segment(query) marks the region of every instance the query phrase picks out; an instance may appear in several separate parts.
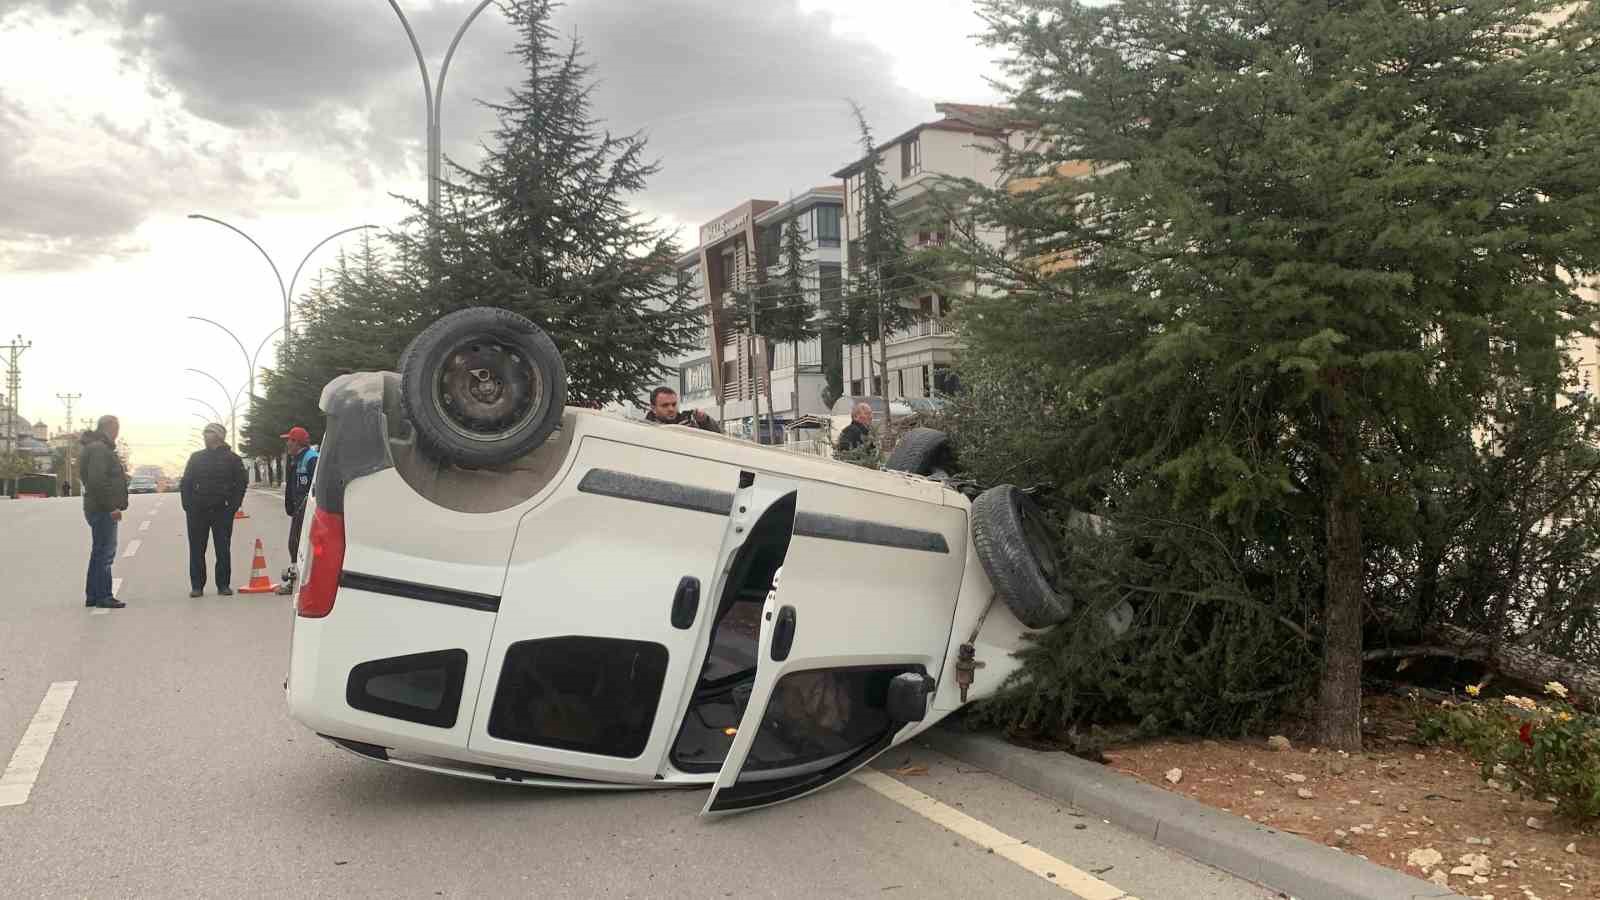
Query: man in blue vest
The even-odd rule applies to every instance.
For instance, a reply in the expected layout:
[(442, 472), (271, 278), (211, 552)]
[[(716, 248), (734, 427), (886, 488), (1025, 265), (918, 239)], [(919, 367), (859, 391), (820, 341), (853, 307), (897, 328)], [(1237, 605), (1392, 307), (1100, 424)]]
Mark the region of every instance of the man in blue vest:
[(281, 436), (285, 441), (288, 458), (284, 487), (285, 509), (291, 520), (288, 545), (290, 564), (283, 574), (282, 583), (278, 592), (285, 595), (291, 593), (297, 576), (297, 556), (307, 500), (310, 496), (319, 454), (317, 448), (310, 445), (310, 435), (304, 427), (296, 426)]

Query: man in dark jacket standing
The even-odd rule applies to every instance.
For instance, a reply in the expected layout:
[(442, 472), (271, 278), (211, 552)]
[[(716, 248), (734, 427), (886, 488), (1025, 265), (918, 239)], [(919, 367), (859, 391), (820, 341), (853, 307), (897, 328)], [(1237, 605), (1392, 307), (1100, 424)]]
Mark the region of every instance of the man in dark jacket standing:
[(304, 513), (314, 480), (319, 451), (310, 445), (310, 433), (303, 427), (295, 426), (279, 437), (285, 439), (288, 458), (284, 492), (285, 510), (291, 519), (288, 548), (291, 565), (284, 571), (278, 593), (287, 595), (293, 591), (293, 584), (297, 577), (297, 556), (303, 524)]
[(191, 454), (180, 483), (181, 503), (186, 513), (189, 542), (191, 597), (201, 597), (206, 581), (206, 548), (209, 535), (216, 555), (215, 574), (218, 595), (231, 596), (231, 539), (235, 514), (242, 504), (248, 481), (243, 461), (224, 441), (226, 429), (218, 423), (210, 423), (203, 428), (204, 449)]
[(869, 403), (861, 402), (852, 407), (852, 422), (842, 430), (836, 446), (840, 452), (853, 452), (871, 444), (871, 428), (873, 413)]
[(127, 477), (125, 468), (115, 449), (115, 442), (120, 430), (119, 420), (110, 415), (99, 418), (95, 430), (84, 432), (80, 438), (80, 472), (85, 518), (91, 530), (91, 549), (86, 578), (85, 607), (123, 608), (126, 604), (112, 596), (112, 566), (116, 557), (118, 524), (128, 506)]
[(687, 411), (680, 413), (678, 409), (679, 399), (677, 393), (669, 387), (662, 386), (654, 389), (650, 396), (651, 408), (646, 414), (646, 421), (662, 424), (686, 425), (721, 434), (722, 430), (720, 423), (701, 410)]

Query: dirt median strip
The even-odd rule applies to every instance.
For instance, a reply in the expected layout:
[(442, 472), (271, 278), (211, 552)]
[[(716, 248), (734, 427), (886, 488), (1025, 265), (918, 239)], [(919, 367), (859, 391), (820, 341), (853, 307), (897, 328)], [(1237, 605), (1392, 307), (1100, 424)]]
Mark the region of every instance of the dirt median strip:
[(988, 771), (1025, 788), (1096, 815), (1143, 838), (1211, 866), (1303, 900), (1412, 900), (1462, 897), (1451, 890), (1273, 828), (1262, 826), (1158, 789), (1105, 767), (1064, 753), (1048, 753), (1015, 746), (992, 734), (965, 733), (942, 727), (926, 731), (918, 740), (949, 756)]

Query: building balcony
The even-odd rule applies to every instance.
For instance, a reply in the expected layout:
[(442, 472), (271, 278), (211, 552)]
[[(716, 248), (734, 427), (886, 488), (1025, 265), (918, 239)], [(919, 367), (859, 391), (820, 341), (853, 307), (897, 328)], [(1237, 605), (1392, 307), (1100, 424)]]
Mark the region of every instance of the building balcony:
[(891, 330), (889, 337), (889, 345), (898, 344), (926, 337), (953, 334), (954, 330), (943, 319), (924, 319), (906, 328)]

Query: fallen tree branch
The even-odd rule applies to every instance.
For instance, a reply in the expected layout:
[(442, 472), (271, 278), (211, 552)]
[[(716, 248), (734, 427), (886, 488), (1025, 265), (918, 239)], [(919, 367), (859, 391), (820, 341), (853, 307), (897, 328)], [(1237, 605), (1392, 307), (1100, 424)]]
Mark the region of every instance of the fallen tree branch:
[(1439, 645), (1414, 645), (1409, 646), (1373, 649), (1363, 652), (1363, 659), (1369, 661), (1387, 659), (1418, 657), (1441, 657), (1480, 660), (1487, 659), (1489, 655), (1486, 648)]

